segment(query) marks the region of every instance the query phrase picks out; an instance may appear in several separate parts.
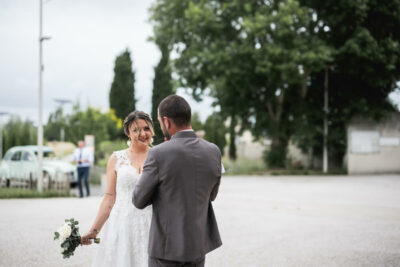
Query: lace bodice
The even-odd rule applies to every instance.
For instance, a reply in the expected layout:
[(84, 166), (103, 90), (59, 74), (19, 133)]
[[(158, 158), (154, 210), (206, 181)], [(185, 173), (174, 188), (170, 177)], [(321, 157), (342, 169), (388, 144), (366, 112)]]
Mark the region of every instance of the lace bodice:
[(147, 207), (142, 210), (136, 209), (132, 203), (132, 197), (135, 186), (141, 176), (136, 169), (132, 166), (126, 150), (113, 152), (117, 158), (115, 169), (117, 174), (116, 185), (116, 200), (109, 217), (103, 229), (100, 233), (102, 239), (96, 256), (92, 264), (92, 266), (143, 267), (147, 266), (147, 246), (148, 242), (151, 217), (151, 207)]
[(116, 191), (116, 200), (115, 205), (119, 206), (121, 205), (123, 206), (128, 205), (132, 206), (132, 196), (134, 188), (141, 175), (138, 173), (137, 169), (132, 166), (126, 150), (122, 150), (114, 152), (114, 153), (117, 158), (116, 167), (115, 165), (115, 170), (117, 174)]

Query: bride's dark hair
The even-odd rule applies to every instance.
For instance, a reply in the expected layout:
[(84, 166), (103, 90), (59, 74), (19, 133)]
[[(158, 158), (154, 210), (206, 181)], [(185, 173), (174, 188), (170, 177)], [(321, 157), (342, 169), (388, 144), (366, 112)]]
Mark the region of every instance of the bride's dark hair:
[(150, 116), (146, 113), (142, 111), (134, 111), (129, 114), (128, 114), (124, 120), (124, 125), (123, 123), (124, 128), (124, 132), (129, 138), (129, 132), (131, 125), (137, 121), (138, 119), (142, 119), (145, 120), (148, 125), (153, 136), (154, 136), (154, 129), (153, 122)]

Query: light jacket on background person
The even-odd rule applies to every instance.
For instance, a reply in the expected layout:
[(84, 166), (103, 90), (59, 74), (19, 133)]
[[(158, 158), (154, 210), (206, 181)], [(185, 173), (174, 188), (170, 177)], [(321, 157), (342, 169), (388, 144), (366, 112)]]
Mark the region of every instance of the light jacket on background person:
[[(86, 147), (80, 148), (79, 147), (75, 149), (73, 155), (73, 160), (77, 162), (78, 162), (80, 158), (83, 162), (83, 160), (87, 160), (89, 162), (85, 162), (77, 163), (77, 167), (90, 167), (93, 162), (93, 156), (89, 148)], [(80, 156), (81, 152), (82, 154), (81, 159)], [(81, 151), (82, 149), (82, 153)]]

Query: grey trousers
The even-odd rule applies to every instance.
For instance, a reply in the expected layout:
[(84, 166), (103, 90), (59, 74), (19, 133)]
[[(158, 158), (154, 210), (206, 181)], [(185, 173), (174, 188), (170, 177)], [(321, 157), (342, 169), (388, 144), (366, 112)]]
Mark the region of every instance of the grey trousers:
[(183, 262), (173, 261), (155, 258), (149, 257), (148, 266), (149, 267), (204, 267), (205, 263), (205, 257), (203, 257), (193, 262)]

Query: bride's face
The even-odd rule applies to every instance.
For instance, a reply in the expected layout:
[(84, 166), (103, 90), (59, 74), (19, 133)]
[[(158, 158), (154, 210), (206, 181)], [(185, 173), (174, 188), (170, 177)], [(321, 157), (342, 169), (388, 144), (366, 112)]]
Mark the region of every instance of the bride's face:
[(130, 132), (129, 130), (130, 135), (129, 136), (131, 140), (133, 146), (136, 145), (147, 145), (151, 144), (152, 140), (152, 133), (151, 129), (145, 120), (141, 119), (138, 119), (138, 120), (130, 125)]

